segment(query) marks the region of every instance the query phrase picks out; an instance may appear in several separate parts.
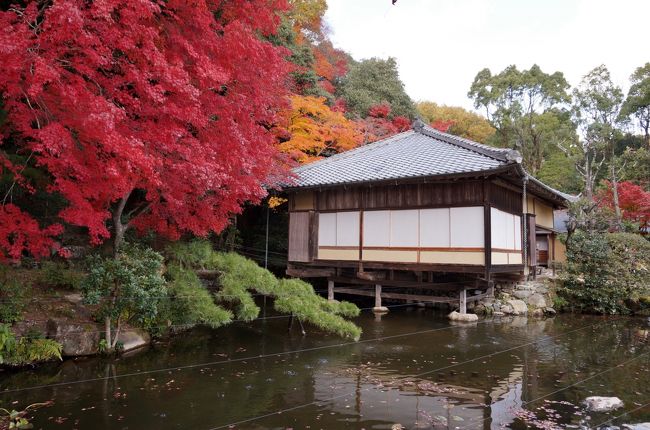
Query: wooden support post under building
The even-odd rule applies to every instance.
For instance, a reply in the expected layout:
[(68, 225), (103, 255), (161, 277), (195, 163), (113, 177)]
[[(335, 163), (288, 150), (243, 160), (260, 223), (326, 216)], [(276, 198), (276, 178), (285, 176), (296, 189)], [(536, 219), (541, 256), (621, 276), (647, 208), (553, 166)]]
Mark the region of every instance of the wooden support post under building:
[(495, 296), (495, 288), (493, 280), (488, 282), (488, 287), (486, 291), (487, 295), (487, 297), (492, 298), (496, 297)]
[(388, 308), (383, 306), (382, 305), (382, 300), (381, 296), (382, 286), (376, 283), (375, 288), (375, 307), (373, 308), (373, 312), (385, 313), (388, 312)]
[(328, 280), (328, 296), (327, 296), (329, 301), (334, 301), (334, 281), (330, 280)]
[(466, 314), (467, 312), (467, 291), (464, 287), (460, 292), (459, 297), (460, 306), (459, 313), (462, 314)]

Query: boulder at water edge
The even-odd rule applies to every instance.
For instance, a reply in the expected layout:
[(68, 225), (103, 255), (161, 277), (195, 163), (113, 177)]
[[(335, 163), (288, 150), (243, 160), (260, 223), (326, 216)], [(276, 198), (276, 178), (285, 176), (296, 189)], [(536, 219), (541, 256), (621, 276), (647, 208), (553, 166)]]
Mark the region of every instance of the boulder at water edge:
[(150, 336), (145, 332), (140, 330), (134, 329), (121, 332), (118, 336), (118, 341), (123, 343), (123, 351), (128, 351), (143, 347), (150, 343)]
[(547, 307), (546, 301), (543, 295), (536, 293), (534, 293), (528, 297), (528, 303), (529, 305), (534, 307), (535, 308), (543, 308)]
[(623, 407), (623, 402), (617, 397), (609, 397), (593, 396), (585, 399), (584, 403), (589, 411), (596, 412), (605, 412), (609, 411)]
[(527, 314), (528, 310), (526, 303), (524, 301), (515, 299), (507, 300), (507, 304), (511, 306), (512, 308), (512, 314), (515, 315), (523, 315)]
[(478, 317), (476, 314), (472, 314), (466, 313), (467, 314), (462, 314), (456, 311), (452, 311), (448, 316), (449, 319), (453, 321), (470, 322), (474, 322), (478, 321)]
[(53, 318), (47, 321), (47, 336), (59, 342), (62, 346), (62, 356), (73, 357), (98, 354), (99, 350), (99, 343), (101, 330), (99, 326), (93, 324), (79, 323), (71, 323), (61, 319)]

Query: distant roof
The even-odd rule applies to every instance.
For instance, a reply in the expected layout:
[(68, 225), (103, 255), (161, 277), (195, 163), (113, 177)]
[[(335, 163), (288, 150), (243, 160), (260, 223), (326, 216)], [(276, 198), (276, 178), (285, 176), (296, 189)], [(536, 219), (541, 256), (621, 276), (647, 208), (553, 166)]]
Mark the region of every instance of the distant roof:
[(460, 175), (471, 173), (489, 172), (510, 166), (517, 166), (522, 176), (529, 177), (536, 187), (553, 194), (564, 201), (567, 195), (547, 186), (526, 173), (521, 166), (521, 156), (516, 150), (490, 147), (428, 127), (422, 121), (415, 121), (411, 130), (344, 152), (299, 167), (294, 169), (295, 179), (287, 188), (307, 188), (378, 182), (401, 179), (433, 177), (447, 175)]

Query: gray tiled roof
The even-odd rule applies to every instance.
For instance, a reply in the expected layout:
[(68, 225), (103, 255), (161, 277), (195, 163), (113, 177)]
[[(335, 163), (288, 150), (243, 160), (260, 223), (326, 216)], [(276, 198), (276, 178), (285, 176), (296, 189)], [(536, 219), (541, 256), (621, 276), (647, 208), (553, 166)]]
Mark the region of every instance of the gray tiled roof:
[(441, 132), (416, 122), (413, 129), (382, 140), (299, 167), (294, 170), (296, 177), (295, 182), (291, 187), (311, 187), (412, 178), (485, 171), (491, 170), (519, 160), (516, 151), (494, 148)]

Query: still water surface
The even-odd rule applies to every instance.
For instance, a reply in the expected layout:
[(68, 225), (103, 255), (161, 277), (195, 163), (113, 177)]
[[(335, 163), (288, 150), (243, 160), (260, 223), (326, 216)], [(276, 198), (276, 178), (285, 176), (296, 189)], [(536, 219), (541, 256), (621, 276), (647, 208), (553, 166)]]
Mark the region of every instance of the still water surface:
[[(350, 343), (309, 330), (304, 338), (297, 329), (288, 335), (286, 318), (276, 318), (214, 330), (196, 329), (139, 353), (114, 360), (103, 358), (71, 360), (19, 373), (0, 373), (0, 391), (47, 385), (51, 386), (0, 394), (0, 408), (14, 402), (13, 409), (52, 399), (55, 405), (33, 412), (35, 429), (182, 429), (203, 430), (223, 428), (254, 429), (388, 429), (401, 427), (410, 429), (593, 428), (650, 421), (650, 379), (650, 323), (645, 319), (591, 317), (562, 315), (552, 319), (505, 318), (473, 324), (454, 325), (429, 309), (414, 308), (395, 310), (380, 318), (364, 311), (357, 321), (364, 331), (361, 343)], [(580, 403), (589, 395), (619, 396), (626, 407), (609, 414), (585, 412)], [(89, 379), (95, 380), (67, 385), (49, 385)], [(144, 374), (137, 373), (164, 368), (169, 370)]]

